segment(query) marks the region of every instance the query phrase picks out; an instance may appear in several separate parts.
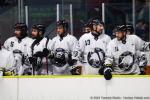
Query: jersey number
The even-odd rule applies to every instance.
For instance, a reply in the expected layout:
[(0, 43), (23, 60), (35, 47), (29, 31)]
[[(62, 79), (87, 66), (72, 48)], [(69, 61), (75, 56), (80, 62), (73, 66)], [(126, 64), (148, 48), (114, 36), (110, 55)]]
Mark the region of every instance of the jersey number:
[(85, 43), (85, 45), (90, 45), (90, 40), (86, 40)]
[(10, 46), (13, 47), (14, 46), (14, 42), (11, 42)]

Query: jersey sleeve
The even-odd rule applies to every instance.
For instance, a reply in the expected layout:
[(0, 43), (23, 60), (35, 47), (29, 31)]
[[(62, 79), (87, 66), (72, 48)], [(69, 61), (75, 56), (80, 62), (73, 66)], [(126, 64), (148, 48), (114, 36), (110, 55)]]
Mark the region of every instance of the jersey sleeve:
[(79, 41), (74, 37), (72, 41), (72, 44), (69, 46), (71, 47), (72, 59), (80, 60), (79, 59), (80, 54)]
[(16, 61), (14, 56), (12, 52), (10, 52), (8, 58), (7, 59), (7, 63), (5, 68), (7, 69), (5, 70), (11, 70), (15, 68), (16, 67), (15, 64), (16, 66)]
[(82, 54), (83, 51), (84, 53), (85, 45), (84, 36), (82, 36), (79, 40), (79, 48)]
[(10, 42), (8, 38), (4, 43), (4, 45), (3, 45), (5, 49), (9, 50), (9, 48)]
[(139, 37), (135, 35), (133, 35), (136, 46), (137, 51), (138, 50), (142, 50), (143, 46), (145, 42), (146, 41), (144, 41)]
[(56, 37), (54, 37), (51, 41), (50, 39), (47, 45), (47, 49), (51, 51), (55, 50), (54, 49), (54, 48), (56, 41), (55, 42)]
[(113, 62), (114, 58), (113, 60), (114, 56), (113, 58), (114, 46), (113, 41), (110, 41), (107, 46), (106, 50), (106, 54), (105, 63), (104, 62), (105, 65), (109, 64), (113, 64)]
[(31, 47), (34, 41), (34, 40), (31, 39), (29, 43), (28, 43), (26, 47), (27, 57), (31, 57), (32, 55), (32, 51)]

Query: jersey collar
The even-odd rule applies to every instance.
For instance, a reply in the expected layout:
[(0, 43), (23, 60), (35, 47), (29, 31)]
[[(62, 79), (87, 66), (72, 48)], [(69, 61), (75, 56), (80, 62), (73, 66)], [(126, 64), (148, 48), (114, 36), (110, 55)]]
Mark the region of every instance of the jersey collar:
[[(105, 33), (101, 33), (98, 37), (98, 39), (102, 38), (102, 37), (104, 34)], [(92, 39), (96, 38), (92, 35), (91, 31), (90, 33), (87, 34), (89, 34), (94, 38)]]

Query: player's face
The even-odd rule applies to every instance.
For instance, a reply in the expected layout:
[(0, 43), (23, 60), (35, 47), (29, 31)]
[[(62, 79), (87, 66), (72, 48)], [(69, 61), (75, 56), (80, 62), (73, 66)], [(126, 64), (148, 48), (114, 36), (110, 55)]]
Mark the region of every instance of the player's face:
[(37, 37), (39, 32), (38, 31), (37, 29), (32, 29), (32, 33), (31, 34), (33, 38)]
[(66, 30), (62, 27), (64, 26), (57, 26), (57, 30), (56, 30), (58, 35), (61, 35), (59, 36), (64, 35), (65, 31)]
[(105, 27), (101, 24), (97, 24), (99, 25), (93, 25), (93, 28), (96, 32), (101, 33), (102, 33), (102, 32), (104, 28)]
[(124, 33), (126, 32), (117, 31), (119, 32), (115, 32), (116, 37), (118, 41), (119, 41), (124, 39), (126, 34)]
[(19, 29), (15, 29), (15, 33), (14, 31), (16, 37), (19, 38), (21, 37), (21, 30)]

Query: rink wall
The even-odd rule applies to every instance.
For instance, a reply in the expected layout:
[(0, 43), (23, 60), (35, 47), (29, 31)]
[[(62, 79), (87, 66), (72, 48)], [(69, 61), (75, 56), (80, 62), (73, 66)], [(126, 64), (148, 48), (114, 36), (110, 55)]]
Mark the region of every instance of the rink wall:
[(117, 75), (113, 76), (113, 80), (107, 81), (102, 77), (104, 76), (96, 75), (90, 75), (88, 76), (24, 76), (6, 77), (0, 78), (0, 100), (150, 100), (150, 75), (143, 75), (139, 76), (133, 75), (121, 75), (117, 76)]

